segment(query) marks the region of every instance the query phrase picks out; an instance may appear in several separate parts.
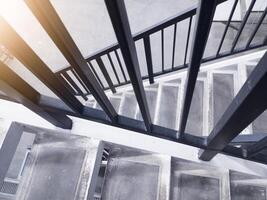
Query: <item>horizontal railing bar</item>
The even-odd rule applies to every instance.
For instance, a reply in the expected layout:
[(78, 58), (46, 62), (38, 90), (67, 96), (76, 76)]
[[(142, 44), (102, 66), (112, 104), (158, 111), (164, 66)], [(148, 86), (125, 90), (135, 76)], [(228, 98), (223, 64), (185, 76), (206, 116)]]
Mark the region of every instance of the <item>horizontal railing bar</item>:
[[(196, 14), (197, 5), (194, 5), (188, 9), (171, 17), (166, 19), (163, 21), (159, 23), (149, 27), (133, 35), (134, 42), (135, 41), (136, 41), (154, 33), (174, 24), (178, 22), (186, 19)], [(120, 48), (118, 43), (114, 43), (105, 48), (98, 51), (90, 55), (85, 58), (88, 61), (90, 61), (107, 54)], [(66, 69), (66, 68), (59, 71), (57, 71), (57, 73)]]

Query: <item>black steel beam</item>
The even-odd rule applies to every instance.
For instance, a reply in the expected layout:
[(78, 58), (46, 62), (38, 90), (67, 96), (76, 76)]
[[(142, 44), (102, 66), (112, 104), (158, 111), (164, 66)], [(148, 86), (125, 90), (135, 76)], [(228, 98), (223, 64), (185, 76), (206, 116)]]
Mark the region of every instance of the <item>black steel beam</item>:
[(60, 50), (66, 59), (75, 70), (81, 79), (85, 84), (99, 104), (113, 122), (116, 123), (118, 115), (101, 87), (87, 64), (86, 60), (83, 57), (80, 51), (73, 40), (60, 18), (56, 12), (50, 1), (36, 0), (25, 0), (26, 3), (40, 23)]
[(5, 64), (0, 61), (0, 87), (1, 91), (2, 91), (11, 98), (14, 99), (19, 102), (26, 107), (54, 125), (63, 128), (67, 129), (71, 129), (72, 125), (72, 120), (68, 117), (66, 115), (60, 114), (62, 115), (52, 113), (46, 111), (37, 104), (39, 104), (40, 94), (22, 79), (10, 69)]
[(14, 155), (16, 151), (17, 147), (19, 143), (23, 132), (23, 128), (18, 124), (15, 122), (13, 122), (9, 128), (7, 132), (4, 140), (1, 147), (0, 152), (0, 188), (2, 188), (2, 186), (6, 177), (8, 171)]
[(181, 138), (185, 130), (189, 112), (191, 103), (196, 82), (201, 62), (202, 57), (204, 53), (205, 48), (209, 34), (213, 18), (217, 4), (217, 0), (208, 1), (210, 0), (199, 0), (199, 6), (197, 10), (196, 20), (195, 31), (193, 35), (193, 41), (191, 49), (191, 53), (189, 61), (189, 67), (187, 75), (185, 90), (185, 94), (183, 100), (182, 115), (181, 113), (180, 125), (179, 130)]
[(236, 145), (249, 144), (253, 144), (259, 141), (265, 137), (267, 137), (267, 133), (255, 133), (253, 134), (245, 134), (239, 135), (232, 140), (231, 143), (232, 144)]
[(78, 113), (82, 113), (84, 107), (70, 91), (61, 82), (56, 76), (49, 68), (38, 56), (26, 43), (15, 31), (1, 16), (0, 18), (0, 42), (27, 68), (41, 81), (52, 91), (65, 103), (73, 110)]
[(224, 149), (226, 145), (232, 141), (236, 136), (263, 112), (264, 112), (267, 107), (267, 68), (267, 53), (265, 53), (245, 83), (218, 122), (207, 139), (207, 149), (200, 156), (201, 159), (206, 161), (210, 160), (219, 152)]
[(112, 24), (121, 50), (130, 79), (132, 83), (139, 107), (148, 132), (151, 132), (151, 127), (152, 123), (151, 119), (144, 89), (141, 76), (136, 49), (131, 32), (129, 23), (127, 13), (124, 2), (124, 0), (105, 0), (105, 2)]
[(264, 137), (264, 138), (257, 142), (251, 146), (248, 147), (246, 151), (246, 156), (249, 158), (251, 158), (255, 156), (263, 150), (267, 148), (267, 137)]
[[(61, 103), (58, 99), (54, 99), (50, 97), (41, 96), (40, 105), (45, 109), (52, 112), (64, 114), (69, 115), (76, 117), (80, 117), (84, 119), (91, 120), (100, 123), (128, 130), (137, 132), (143, 134), (151, 134), (151, 136), (160, 138), (175, 142), (180, 143), (199, 148), (206, 149), (205, 138), (191, 135), (192, 134), (185, 133), (183, 138), (177, 138), (177, 131), (166, 128), (161, 126), (153, 125), (152, 132), (153, 133), (149, 133), (145, 130), (145, 126), (143, 122), (138, 120), (128, 118), (123, 116), (118, 116), (118, 124), (111, 123), (104, 111), (86, 107), (82, 116), (75, 113)], [(233, 146), (227, 145), (220, 153), (224, 154), (244, 159), (267, 164), (267, 160), (260, 155), (255, 156), (251, 158), (247, 157), (242, 148), (237, 148)], [(0, 95), (0, 98), (6, 100), (18, 103), (17, 101), (6, 96)], [(250, 140), (257, 140), (259, 139), (254, 137)]]

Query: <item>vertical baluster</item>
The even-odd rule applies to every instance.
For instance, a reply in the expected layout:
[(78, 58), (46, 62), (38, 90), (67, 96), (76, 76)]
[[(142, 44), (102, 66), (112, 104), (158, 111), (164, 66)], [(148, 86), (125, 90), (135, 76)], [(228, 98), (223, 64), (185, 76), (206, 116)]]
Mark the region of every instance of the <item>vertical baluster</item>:
[(85, 101), (89, 99), (84, 95), (83, 91), (82, 91), (79, 87), (73, 80), (66, 71), (62, 73), (63, 77), (67, 80), (72, 87), (75, 88), (75, 89), (78, 93)]
[(101, 58), (102, 57), (98, 57), (97, 59), (96, 57), (96, 61), (105, 78), (107, 82), (109, 87), (113, 93), (116, 93), (116, 91), (112, 81), (103, 62)]
[(153, 84), (154, 82), (153, 68), (152, 61), (151, 48), (150, 39), (149, 35), (145, 37), (144, 36), (143, 42), (144, 40), (144, 45), (146, 60), (148, 72), (149, 80), (150, 84)]
[(103, 84), (96, 71), (91, 63), (92, 62), (88, 62), (88, 63), (94, 74), (100, 84), (103, 89), (105, 88)]
[(162, 72), (164, 72), (164, 29), (162, 29), (161, 32), (161, 46), (162, 60)]
[(119, 64), (121, 70), (124, 78), (125, 82), (127, 82), (126, 76), (123, 68), (122, 65), (121, 61), (118, 54), (117, 50), (115, 50), (115, 55)]
[(240, 36), (241, 36), (243, 30), (249, 17), (252, 10), (255, 4), (256, 0), (252, 0), (250, 5), (246, 13), (242, 22), (241, 23), (240, 27), (236, 36), (234, 39), (231, 50), (231, 54), (233, 52), (236, 46)]
[(267, 13), (267, 6), (264, 11), (261, 16), (261, 17), (258, 22), (255, 28), (248, 41), (246, 45), (246, 49), (249, 48), (250, 45), (256, 34), (264, 19)]
[(184, 67), (186, 64), (187, 56), (189, 43), (190, 35), (191, 31), (192, 19), (193, 18), (191, 15), (189, 22), (187, 36), (186, 47), (184, 61)]
[(172, 69), (174, 69), (174, 65), (175, 55), (175, 51), (176, 39), (177, 25), (178, 24), (174, 24), (174, 29), (173, 44), (172, 59)]
[(234, 3), (228, 19), (224, 32), (222, 36), (222, 38), (219, 45), (216, 55), (216, 57), (218, 56), (222, 47), (222, 45), (224, 41), (225, 37), (229, 27), (234, 13), (238, 2), (238, 0), (234, 0), (236, 1)]
[(118, 84), (120, 84), (120, 81), (116, 70), (113, 62), (111, 57), (109, 53), (107, 55), (110, 63), (112, 67), (114, 73), (116, 77)]

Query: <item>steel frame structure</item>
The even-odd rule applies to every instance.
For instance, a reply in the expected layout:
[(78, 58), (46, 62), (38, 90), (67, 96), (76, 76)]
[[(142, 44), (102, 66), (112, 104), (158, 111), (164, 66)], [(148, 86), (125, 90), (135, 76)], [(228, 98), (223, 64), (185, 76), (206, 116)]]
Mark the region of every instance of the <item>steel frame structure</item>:
[[(260, 152), (265, 148), (266, 139), (258, 140), (253, 141), (253, 145), (249, 149), (235, 146), (238, 141), (233, 140), (241, 131), (266, 109), (267, 97), (266, 93), (267, 81), (266, 69), (267, 61), (267, 52), (257, 66), (211, 133), (207, 138), (194, 136), (189, 133), (184, 133), (193, 93), (200, 64), (208, 61), (266, 45), (267, 38), (263, 44), (255, 45), (250, 44), (260, 26), (256, 26), (246, 48), (240, 49), (233, 48), (229, 53), (219, 53), (224, 39), (225, 33), (215, 57), (202, 59), (216, 7), (221, 1), (200, 0), (198, 5), (156, 26), (150, 28), (136, 35), (132, 36), (125, 6), (123, 0), (105, 0), (106, 6), (119, 44), (114, 45), (87, 58), (83, 58), (79, 50), (50, 2), (41, 0), (25, 0), (30, 9), (64, 56), (72, 66), (54, 74), (48, 67), (34, 52), (4, 19), (0, 17), (0, 42), (51, 90), (61, 99), (59, 100), (41, 95), (11, 71), (13, 81), (0, 75), (0, 80), (9, 87), (0, 87), (0, 89), (5, 89), (6, 96), (1, 95), (1, 98), (20, 103), (26, 106), (52, 123), (63, 128), (71, 128), (71, 121), (66, 115), (78, 117), (114, 126), (189, 145), (202, 149), (199, 157), (204, 160), (211, 160), (217, 153), (221, 153), (262, 163), (267, 163), (267, 159)], [(172, 25), (176, 27), (177, 23), (185, 19), (189, 22), (184, 62), (183, 66), (177, 67), (173, 66), (169, 71), (164, 68), (164, 59), (162, 63), (162, 71), (158, 75), (181, 69), (189, 66), (186, 89), (183, 105), (180, 130), (178, 131), (155, 125), (151, 121), (145, 93), (139, 66), (134, 41), (143, 40), (150, 84), (154, 82), (154, 78), (158, 74), (153, 72), (150, 38), (151, 34), (158, 32), (164, 37), (164, 29)], [(124, 82), (118, 81), (120, 85), (132, 83), (144, 122), (118, 115), (104, 92), (105, 89), (94, 68), (91, 64), (92, 60), (96, 60), (104, 75), (111, 90), (116, 93), (115, 86), (100, 56), (107, 55), (112, 64), (111, 53), (115, 54), (124, 78)], [(88, 94), (92, 94), (103, 110), (98, 110), (84, 106), (76, 97), (80, 95), (86, 100)], [(76, 86), (70, 87), (69, 83), (74, 84), (68, 74), (70, 70), (86, 91), (86, 94), (81, 94), (81, 89)], [(193, 18), (196, 13), (195, 20), (195, 33), (190, 37), (193, 37), (193, 46), (189, 48), (189, 40)], [(126, 68), (129, 75), (129, 80), (125, 77), (125, 72), (122, 66), (122, 60), (126, 64)], [(235, 46), (242, 32), (242, 25), (235, 40)], [(260, 25), (267, 14), (265, 10), (259, 22)], [(191, 55), (187, 64), (187, 51), (191, 51)], [(175, 54), (175, 45), (173, 45), (173, 57)], [(113, 73), (117, 73), (113, 64)], [(24, 86), (12, 84), (17, 82)], [(234, 5), (231, 14), (236, 9)], [(227, 33), (228, 25), (224, 29)], [(122, 58), (118, 55), (120, 50)], [(245, 143), (244, 138), (240, 143)], [(254, 5), (252, 1), (251, 10)], [(1, 66), (7, 67), (3, 63)]]

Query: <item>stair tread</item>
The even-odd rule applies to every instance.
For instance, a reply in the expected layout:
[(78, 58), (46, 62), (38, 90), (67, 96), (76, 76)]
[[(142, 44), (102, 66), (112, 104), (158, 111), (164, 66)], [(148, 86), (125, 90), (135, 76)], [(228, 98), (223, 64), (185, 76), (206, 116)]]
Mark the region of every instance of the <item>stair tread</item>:
[(204, 89), (204, 82), (202, 81), (197, 81), (196, 84), (194, 91), (194, 92), (191, 105), (187, 123), (186, 128), (186, 132), (199, 136), (202, 136), (203, 126), (203, 111), (204, 113), (203, 107)]
[[(157, 96), (158, 92), (157, 91), (153, 91), (147, 90), (144, 92), (146, 93), (147, 101), (149, 109), (150, 114), (152, 121), (153, 121), (155, 113), (156, 106)], [(139, 108), (138, 107), (137, 118), (139, 120), (143, 120), (141, 113)]]
[(125, 95), (123, 101), (122, 99), (122, 104), (120, 108), (120, 114), (130, 118), (135, 118), (137, 106), (137, 101), (135, 95), (136, 94), (130, 93), (127, 92)]
[(159, 110), (157, 116), (158, 114), (157, 124), (171, 129), (176, 129), (176, 123), (178, 100), (178, 91), (179, 87), (173, 86), (168, 86), (162, 85), (162, 91), (161, 95), (160, 100)]
[(214, 73), (213, 76), (213, 92), (212, 90), (213, 97), (213, 101), (211, 106), (209, 107), (213, 109), (213, 127), (214, 127), (223, 114), (230, 104), (234, 97), (234, 79), (233, 74), (219, 74)]

